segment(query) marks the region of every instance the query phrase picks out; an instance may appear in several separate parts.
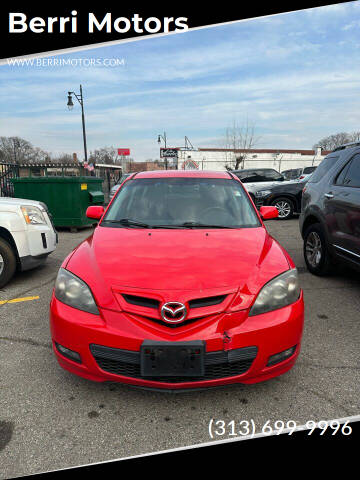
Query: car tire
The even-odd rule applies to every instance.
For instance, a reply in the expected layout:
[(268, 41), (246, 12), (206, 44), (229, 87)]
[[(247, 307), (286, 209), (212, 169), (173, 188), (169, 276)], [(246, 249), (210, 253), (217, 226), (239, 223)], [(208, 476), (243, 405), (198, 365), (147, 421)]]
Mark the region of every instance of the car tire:
[(14, 251), (12, 247), (4, 239), (0, 238), (0, 288), (6, 285), (13, 276), (16, 270), (16, 256)]
[(292, 218), (294, 213), (294, 206), (293, 202), (289, 199), (285, 197), (280, 197), (275, 200), (272, 201), (271, 205), (274, 206), (278, 209), (279, 214), (278, 218), (281, 220), (286, 220)]
[(319, 276), (325, 276), (330, 274), (333, 266), (327, 246), (325, 235), (320, 224), (316, 223), (307, 228), (304, 235), (303, 252), (306, 265), (311, 274)]

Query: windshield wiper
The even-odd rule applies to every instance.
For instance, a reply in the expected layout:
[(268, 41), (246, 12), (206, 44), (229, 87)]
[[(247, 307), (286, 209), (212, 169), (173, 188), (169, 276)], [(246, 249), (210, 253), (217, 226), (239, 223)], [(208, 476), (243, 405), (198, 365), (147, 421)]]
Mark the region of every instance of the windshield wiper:
[(124, 218), (120, 220), (108, 220), (104, 219), (104, 223), (105, 222), (116, 224), (119, 224), (127, 227), (157, 229), (177, 229), (182, 227), (175, 225), (152, 225), (141, 222), (136, 220), (125, 218)]
[(184, 223), (180, 225), (176, 225), (179, 227), (190, 228), (210, 228), (225, 229), (238, 228), (236, 227), (235, 227), (220, 225), (206, 224), (198, 222), (193, 222), (189, 221), (191, 222), (184, 222)]
[(205, 224), (198, 222), (185, 222), (181, 224), (167, 225), (151, 225), (146, 223), (131, 219), (127, 218), (124, 218), (119, 220), (110, 220), (104, 219), (104, 223), (120, 224), (126, 227), (142, 228), (155, 229), (170, 229), (193, 228), (207, 228), (225, 229), (237, 228), (235, 227), (220, 225)]
[(149, 224), (126, 218), (124, 218), (120, 220), (110, 220), (104, 219), (104, 223), (105, 222), (116, 224), (119, 224), (130, 227), (150, 228), (152, 228)]

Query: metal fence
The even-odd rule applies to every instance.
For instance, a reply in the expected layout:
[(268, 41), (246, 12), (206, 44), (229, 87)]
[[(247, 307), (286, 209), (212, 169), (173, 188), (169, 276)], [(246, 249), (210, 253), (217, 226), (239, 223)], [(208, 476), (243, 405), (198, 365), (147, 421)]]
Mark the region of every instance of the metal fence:
[(91, 172), (82, 165), (77, 163), (69, 163), (65, 164), (41, 162), (32, 162), (20, 164), (0, 162), (0, 196), (5, 197), (10, 197), (14, 196), (14, 187), (10, 179), (22, 177), (39, 177), (44, 176), (48, 177), (57, 176), (95, 176), (103, 179), (103, 190), (106, 197), (108, 197), (111, 187), (119, 181), (122, 173), (118, 167), (103, 165), (96, 166)]
[(1, 163), (0, 161), (0, 196), (5, 197), (12, 197), (14, 194), (14, 189), (13, 185), (11, 181), (12, 178), (17, 178), (19, 175), (19, 168), (17, 164)]

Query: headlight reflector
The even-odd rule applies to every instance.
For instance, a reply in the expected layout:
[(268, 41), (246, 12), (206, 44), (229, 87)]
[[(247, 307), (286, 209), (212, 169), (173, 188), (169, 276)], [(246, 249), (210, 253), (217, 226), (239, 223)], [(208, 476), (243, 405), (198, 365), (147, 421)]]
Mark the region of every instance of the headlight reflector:
[(40, 209), (34, 206), (21, 206), (21, 210), (25, 220), (27, 224), (31, 224), (35, 225), (46, 224), (45, 218), (44, 217)]
[(94, 314), (99, 315), (99, 312), (90, 289), (85, 282), (70, 272), (60, 267), (55, 284), (55, 297), (60, 301), (74, 308)]
[(252, 316), (275, 310), (291, 304), (297, 301), (300, 295), (300, 285), (299, 287), (297, 268), (289, 270), (269, 281), (260, 291), (250, 311), (249, 316)]

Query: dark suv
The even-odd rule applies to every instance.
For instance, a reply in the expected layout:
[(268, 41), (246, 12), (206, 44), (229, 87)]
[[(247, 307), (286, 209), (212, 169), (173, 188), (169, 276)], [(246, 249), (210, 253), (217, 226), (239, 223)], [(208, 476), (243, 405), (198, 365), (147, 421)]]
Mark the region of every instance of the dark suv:
[(302, 212), (300, 218), (300, 228), (304, 243), (304, 253), (305, 261), (310, 272), (317, 275), (324, 275), (328, 273), (336, 262), (341, 262), (360, 271), (360, 142), (341, 146), (325, 157), (304, 188), (302, 199)]

